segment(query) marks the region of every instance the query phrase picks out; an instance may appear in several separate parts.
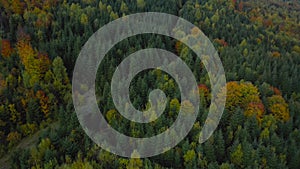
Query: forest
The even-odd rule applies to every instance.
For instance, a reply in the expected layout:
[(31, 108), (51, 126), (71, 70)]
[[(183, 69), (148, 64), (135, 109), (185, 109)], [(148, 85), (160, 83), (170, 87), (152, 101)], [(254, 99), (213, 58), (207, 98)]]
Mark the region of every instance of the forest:
[[(0, 0), (0, 168), (25, 169), (74, 169), (115, 169), (136, 169), (140, 168), (151, 169), (180, 169), (184, 168), (235, 169), (243, 168), (248, 169), (300, 169), (300, 1), (294, 0), (169, 0), (162, 1), (147, 0)], [(224, 67), (227, 91), (225, 108), (217, 128), (209, 139), (202, 144), (198, 143), (199, 135), (209, 111), (211, 100), (211, 86), (208, 74), (202, 62), (190, 48), (176, 39), (156, 34), (141, 34), (130, 37), (117, 43), (105, 56), (98, 69), (95, 88), (98, 106), (106, 120), (115, 130), (128, 136), (137, 137), (154, 136), (167, 130), (176, 120), (180, 106), (180, 89), (174, 78), (161, 70), (153, 69), (143, 71), (136, 75), (130, 84), (129, 92), (132, 105), (139, 110), (149, 109), (148, 97), (150, 92), (155, 89), (163, 90), (168, 100), (163, 115), (148, 124), (139, 123), (128, 120), (119, 113), (114, 105), (111, 92), (111, 80), (117, 66), (129, 55), (142, 49), (151, 48), (160, 48), (174, 53), (186, 63), (196, 78), (200, 97), (200, 105), (197, 119), (188, 135), (179, 144), (162, 154), (145, 158), (125, 158), (106, 151), (92, 141), (84, 131), (77, 118), (72, 99), (72, 77), (76, 60), (84, 44), (97, 30), (106, 24), (124, 16), (141, 12), (158, 12), (170, 14), (183, 18), (198, 27), (209, 39), (216, 49)]]

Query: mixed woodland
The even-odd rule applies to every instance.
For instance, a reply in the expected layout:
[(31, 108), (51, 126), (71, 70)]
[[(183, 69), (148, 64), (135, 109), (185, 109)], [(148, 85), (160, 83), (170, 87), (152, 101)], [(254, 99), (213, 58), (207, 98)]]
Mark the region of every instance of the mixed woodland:
[[(300, 169), (300, 2), (285, 0), (167, 0), (163, 1), (149, 0), (62, 0), (0, 0), (0, 168), (27, 169), (50, 169), (59, 168), (64, 169), (99, 168), (157, 169), (170, 168), (179, 169), (183, 168), (236, 169), (240, 168), (255, 169), (282, 169), (287, 168)], [(168, 129), (176, 120), (180, 106), (180, 90), (174, 79), (168, 74), (159, 70), (146, 70), (138, 74), (131, 83), (129, 91), (131, 101), (136, 109), (145, 110), (149, 107), (148, 96), (151, 91), (158, 88), (165, 92), (168, 101), (164, 114), (150, 124), (142, 124), (130, 121), (122, 116), (115, 108), (110, 89), (111, 80), (116, 67), (129, 55), (139, 50), (149, 48), (159, 48), (167, 50), (177, 55), (189, 66), (197, 80), (201, 102), (197, 119), (187, 137), (176, 146), (162, 154), (147, 158), (123, 158), (102, 149), (87, 136), (78, 121), (72, 101), (72, 75), (76, 59), (85, 43), (91, 35), (104, 25), (121, 17), (139, 12), (163, 12), (181, 17), (199, 27), (215, 46), (225, 70), (227, 94), (225, 109), (219, 124), (212, 136), (202, 144), (198, 143), (199, 135), (208, 113), (211, 99), (211, 85), (204, 65), (191, 49), (179, 41), (162, 35), (144, 34), (133, 36), (118, 43), (106, 54), (97, 72), (96, 91), (98, 106), (108, 122), (116, 130), (131, 137), (142, 137), (156, 135)]]

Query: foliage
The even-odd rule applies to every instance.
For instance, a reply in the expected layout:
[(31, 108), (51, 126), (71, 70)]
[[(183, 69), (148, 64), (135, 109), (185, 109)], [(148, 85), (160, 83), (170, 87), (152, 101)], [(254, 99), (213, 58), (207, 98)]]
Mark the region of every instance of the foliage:
[[(300, 120), (300, 71), (299, 2), (293, 1), (271, 0), (273, 1), (207, 0), (202, 1), (182, 0), (156, 1), (152, 0), (118, 1), (97, 0), (71, 1), (42, 0), (0, 0), (0, 36), (0, 147), (0, 155), (10, 159), (11, 168), (217, 168), (300, 168), (300, 134), (299, 130)], [(134, 123), (121, 116), (114, 106), (110, 91), (110, 81), (114, 71), (124, 58), (139, 50), (147, 48), (161, 48), (177, 54), (184, 61), (194, 74), (197, 80), (200, 97), (200, 106), (196, 121), (191, 131), (184, 140), (175, 147), (158, 156), (141, 159), (137, 158), (123, 158), (105, 151), (95, 144), (84, 132), (79, 123), (72, 105), (71, 88), (71, 79), (75, 62), (81, 48), (91, 35), (104, 25), (122, 16), (145, 11), (169, 13), (184, 18), (199, 27), (217, 49), (226, 73), (227, 85), (226, 107), (218, 128), (204, 144), (198, 144), (199, 133), (202, 128), (208, 113), (211, 99), (211, 83), (202, 60), (197, 57), (193, 51), (180, 41), (160, 35), (146, 34), (130, 37), (118, 43), (109, 51), (99, 67), (95, 86), (98, 105), (111, 126), (118, 131), (133, 137), (154, 136), (168, 129), (177, 118), (181, 105), (186, 105), (186, 109), (195, 112), (195, 107), (187, 101), (182, 101), (179, 88), (174, 78), (160, 70), (149, 70), (141, 72), (131, 81), (129, 92), (131, 101), (136, 109), (143, 111), (149, 108), (148, 96), (151, 91), (158, 88), (165, 92), (168, 102), (164, 113), (154, 121), (148, 124)], [(179, 30), (174, 31), (184, 40), (189, 40), (199, 35), (195, 26), (188, 35)], [(139, 157), (138, 152), (134, 152), (131, 157)], [(3, 168), (10, 168), (4, 161)], [(26, 139), (33, 139), (28, 144)], [(83, 85), (82, 89), (88, 87)]]

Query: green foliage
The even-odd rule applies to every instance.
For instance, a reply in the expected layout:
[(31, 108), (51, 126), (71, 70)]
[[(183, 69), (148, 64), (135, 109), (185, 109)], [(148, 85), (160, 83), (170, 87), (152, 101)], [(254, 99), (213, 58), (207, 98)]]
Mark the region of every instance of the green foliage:
[[(11, 161), (11, 168), (162, 168), (220, 168), (224, 169), (239, 168), (300, 168), (300, 148), (299, 144), (300, 106), (300, 62), (299, 11), (299, 3), (295, 1), (237, 1), (213, 0), (209, 1), (175, 0), (162, 1), (146, 0), (126, 1), (122, 0), (112, 1), (103, 0), (65, 1), (48, 0), (26, 1), (16, 0), (10, 1), (0, 0), (1, 17), (0, 50), (0, 155)], [(99, 107), (109, 123), (118, 131), (127, 135), (139, 137), (156, 135), (164, 131), (175, 122), (182, 103), (189, 110), (195, 111), (193, 105), (186, 101), (181, 102), (180, 90), (175, 80), (162, 71), (152, 70), (141, 72), (132, 82), (129, 90), (131, 101), (136, 108), (142, 111), (149, 108), (148, 95), (154, 89), (159, 88), (165, 92), (168, 100), (165, 112), (155, 121), (148, 124), (134, 123), (121, 116), (114, 106), (110, 91), (110, 80), (116, 67), (127, 56), (139, 50), (147, 48), (161, 48), (180, 55), (196, 76), (201, 97), (201, 108), (193, 128), (186, 138), (174, 148), (158, 156), (143, 159), (135, 158), (122, 158), (103, 150), (91, 141), (81, 128), (73, 108), (71, 94), (71, 78), (76, 58), (87, 39), (103, 25), (124, 15), (148, 11), (146, 12), (163, 12), (179, 16), (186, 19), (200, 28), (214, 44), (220, 56), (226, 73), (227, 82), (227, 98), (226, 107), (218, 128), (207, 142), (201, 145), (197, 143), (200, 131), (208, 114), (210, 103), (210, 82), (204, 66), (192, 50), (179, 41), (164, 36), (148, 34), (133, 36), (122, 41), (109, 51), (103, 62), (99, 66), (95, 87)], [(175, 33), (185, 40), (197, 35), (195, 29), (191, 29), (191, 35), (187, 35), (178, 29)], [(131, 156), (138, 157), (138, 151)], [(5, 161), (4, 168), (9, 168)], [(33, 142), (26, 142), (27, 138)], [(83, 90), (88, 88), (82, 85)]]
[(233, 151), (230, 155), (231, 162), (235, 165), (240, 167), (242, 166), (243, 158), (243, 153), (241, 144), (238, 144), (238, 145)]
[(137, 7), (141, 9), (143, 9), (145, 6), (145, 1), (143, 0), (137, 0)]

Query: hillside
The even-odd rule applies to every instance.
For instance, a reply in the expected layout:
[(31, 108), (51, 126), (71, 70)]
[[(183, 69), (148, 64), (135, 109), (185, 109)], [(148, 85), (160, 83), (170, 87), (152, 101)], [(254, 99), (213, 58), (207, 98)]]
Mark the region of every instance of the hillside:
[[(229, 0), (169, 0), (165, 1), (145, 0), (80, 0), (0, 0), (0, 43), (0, 168), (34, 169), (43, 168), (156, 168), (218, 168), (222, 169), (239, 168), (265, 168), (280, 169), (287, 168), (296, 169), (300, 168), (300, 6), (300, 1), (274, 0), (263, 1)], [(182, 104), (187, 104), (191, 110), (190, 103), (181, 100), (181, 90), (175, 78), (161, 70), (150, 69), (140, 72), (132, 79), (128, 91), (132, 105), (136, 110), (145, 111), (152, 105), (148, 101), (150, 92), (155, 89), (159, 89), (165, 93), (167, 102), (163, 114), (149, 124), (130, 121), (119, 113), (113, 101), (111, 90), (111, 80), (118, 65), (128, 56), (140, 50), (148, 48), (158, 48), (166, 50), (180, 57), (186, 64), (193, 74), (197, 83), (200, 99), (199, 113), (190, 132), (179, 144), (162, 154), (145, 158), (125, 158), (106, 151), (92, 141), (85, 132), (79, 122), (73, 105), (72, 94), (83, 98), (80, 92), (72, 93), (72, 81), (74, 66), (82, 48), (89, 38), (101, 27), (119, 18), (141, 12), (162, 12), (183, 18), (201, 29), (213, 44), (218, 53), (224, 68), (227, 92), (225, 108), (217, 128), (209, 139), (202, 144), (198, 142), (200, 133), (207, 117), (212, 99), (212, 85), (204, 63), (199, 58), (193, 50), (179, 40), (167, 36), (149, 33), (132, 36), (117, 43), (105, 56), (98, 69), (95, 88), (98, 106), (106, 120), (115, 130), (125, 135), (138, 138), (149, 137), (165, 132), (175, 122)], [(191, 28), (191, 34), (182, 34), (184, 40), (198, 36)], [(130, 62), (132, 67), (145, 64), (141, 62)], [(138, 157), (140, 152), (136, 151), (131, 157)], [(80, 86), (83, 92), (89, 85)], [(116, 147), (125, 146), (115, 142)], [(114, 37), (115, 32), (106, 37)], [(88, 64), (94, 60), (86, 60)]]

